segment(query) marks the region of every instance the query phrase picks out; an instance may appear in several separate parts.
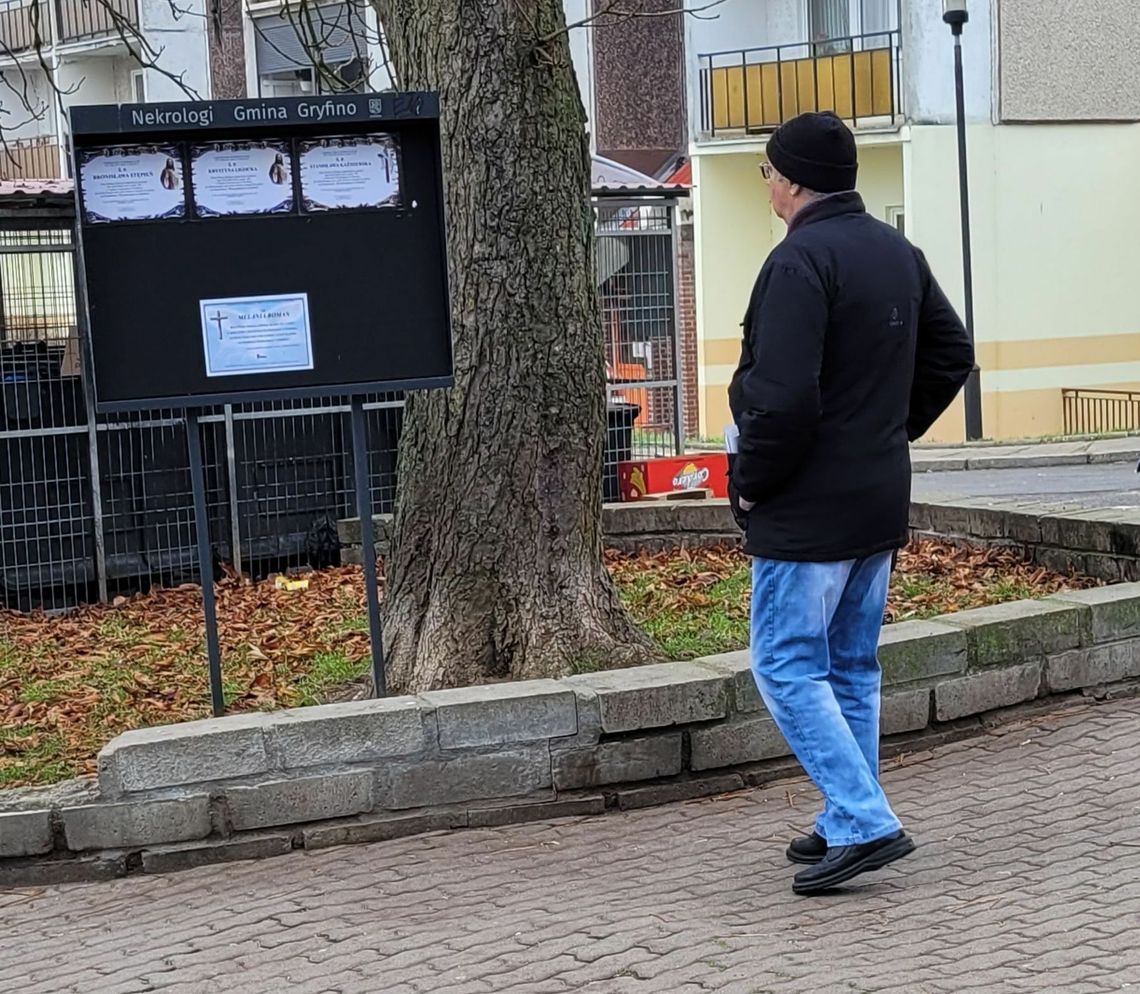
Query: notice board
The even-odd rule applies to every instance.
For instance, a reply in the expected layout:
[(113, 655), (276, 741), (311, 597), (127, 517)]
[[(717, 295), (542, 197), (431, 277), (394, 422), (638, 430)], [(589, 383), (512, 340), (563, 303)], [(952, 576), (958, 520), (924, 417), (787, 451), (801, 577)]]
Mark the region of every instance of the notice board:
[(86, 307), (96, 406), (100, 412), (212, 406), (217, 404), (450, 386), (453, 377), (438, 100), (433, 93), (385, 93), (291, 98), (71, 108), (71, 123), (83, 299)]

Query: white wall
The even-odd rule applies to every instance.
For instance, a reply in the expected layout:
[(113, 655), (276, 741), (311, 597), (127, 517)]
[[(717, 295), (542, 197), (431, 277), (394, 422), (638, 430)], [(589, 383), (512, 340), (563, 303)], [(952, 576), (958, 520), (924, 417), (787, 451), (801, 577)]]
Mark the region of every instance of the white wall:
[[(591, 27), (583, 26), (569, 30), (569, 41), (572, 59), (580, 95), (586, 114), (587, 121), (586, 126), (590, 136), (590, 147), (592, 153), (596, 152), (596, 139), (592, 125), (594, 114), (593, 32)], [(564, 0), (564, 9), (567, 25), (574, 24), (584, 20), (590, 16), (592, 8), (591, 0)]]
[[(92, 57), (81, 58), (62, 58), (57, 75), (58, 85), (63, 92), (68, 94), (64, 99), (64, 105), (117, 103), (116, 70), (116, 59), (112, 57)], [(67, 92), (74, 89), (73, 93)]]
[[(5, 70), (5, 76), (8, 82), (0, 82), (0, 108), (4, 110), (3, 125), (5, 136), (9, 138), (24, 138), (55, 134), (54, 95), (42, 70), (26, 65), (23, 77), (17, 70)], [(34, 115), (42, 112), (43, 116), (34, 120)], [(25, 84), (27, 88), (26, 98), (24, 92)]]
[[(154, 49), (163, 51), (155, 61), (160, 68), (147, 70), (146, 85), (148, 101), (177, 101), (191, 99), (164, 73), (183, 74), (183, 83), (202, 99), (210, 99), (209, 56), (207, 33), (206, 0), (193, 0), (172, 4), (167, 0), (140, 0), (141, 13), (140, 28)], [(189, 11), (184, 14), (176, 14), (175, 9)]]
[[(942, 0), (904, 0), (902, 15), (902, 41), (905, 109), (908, 119), (917, 123), (952, 123), (955, 119), (954, 59), (952, 37), (949, 27), (942, 20)], [(994, 20), (991, 5), (996, 0), (974, 0), (970, 4), (970, 21), (965, 25), (962, 42), (963, 50), (964, 87), (967, 120), (980, 122), (993, 120), (993, 80)]]

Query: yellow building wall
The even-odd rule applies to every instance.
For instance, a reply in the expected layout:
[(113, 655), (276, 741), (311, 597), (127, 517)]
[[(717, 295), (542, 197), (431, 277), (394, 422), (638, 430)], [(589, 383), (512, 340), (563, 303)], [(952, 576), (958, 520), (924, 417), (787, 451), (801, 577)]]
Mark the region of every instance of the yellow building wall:
[[(1063, 431), (1062, 388), (1135, 389), (1140, 385), (1140, 307), (1136, 303), (1140, 272), (1140, 195), (1133, 176), (1140, 161), (1140, 125), (978, 125), (968, 131), (977, 354), (982, 371), (984, 432), (990, 438), (1024, 438)], [(940, 282), (957, 306), (962, 307), (961, 253), (955, 128), (911, 127), (907, 155), (906, 233), (924, 250)], [(935, 441), (959, 441), (964, 433), (960, 407), (944, 416), (930, 436)]]
[(698, 373), (701, 435), (719, 437), (730, 420), (727, 402), (727, 386), (740, 355), (741, 324), (756, 275), (776, 239), (775, 225), (783, 226), (770, 212), (765, 185), (759, 169), (762, 158), (758, 153), (696, 155), (693, 159), (694, 239), (695, 288), (697, 305)]
[[(699, 368), (698, 381), (701, 401), (700, 422), (702, 436), (720, 437), (730, 420), (726, 389), (739, 359), (743, 317), (756, 275), (770, 251), (785, 234), (785, 225), (772, 213), (759, 167), (764, 158), (756, 151), (733, 153), (709, 153), (693, 155), (694, 237)], [(886, 221), (889, 209), (904, 206), (902, 150), (898, 144), (861, 148), (858, 186), (871, 213)]]
[[(1140, 192), (1133, 175), (1140, 160), (1140, 124), (972, 126), (968, 134), (977, 352), (982, 374), (985, 437), (1009, 439), (1058, 434), (1063, 430), (1062, 388), (1140, 389)], [(695, 241), (702, 434), (719, 437), (728, 421), (726, 388), (739, 355), (740, 324), (757, 270), (785, 230), (768, 206), (758, 152), (711, 153), (698, 150), (694, 156)], [(954, 127), (913, 125), (898, 143), (860, 147), (860, 189), (872, 214), (886, 220), (888, 208), (904, 205), (907, 236), (924, 250), (939, 281), (959, 309), (963, 301), (956, 140)], [(931, 431), (928, 441), (955, 442), (964, 437), (964, 419), (960, 399)]]

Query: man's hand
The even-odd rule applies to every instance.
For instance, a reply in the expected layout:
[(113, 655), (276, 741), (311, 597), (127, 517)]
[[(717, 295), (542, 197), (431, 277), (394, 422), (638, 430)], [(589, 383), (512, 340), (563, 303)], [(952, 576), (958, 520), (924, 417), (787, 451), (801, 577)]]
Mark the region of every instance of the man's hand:
[(741, 497), (735, 485), (730, 471), (728, 485), (728, 494), (730, 506), (737, 525), (742, 531), (747, 531), (748, 512), (755, 506), (753, 502), (747, 501)]

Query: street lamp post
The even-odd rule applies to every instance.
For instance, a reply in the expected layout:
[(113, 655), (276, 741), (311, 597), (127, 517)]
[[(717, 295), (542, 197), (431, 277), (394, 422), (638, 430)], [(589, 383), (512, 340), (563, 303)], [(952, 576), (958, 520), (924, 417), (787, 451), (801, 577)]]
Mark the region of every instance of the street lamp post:
[[(964, 26), (969, 18), (967, 0), (943, 0), (943, 21), (951, 27), (954, 44), (956, 106), (958, 147), (965, 322), (972, 344), (974, 340), (974, 318), (969, 196), (966, 141), (966, 126), (961, 38)], [(964, 390), (967, 441), (982, 439), (982, 419), (980, 369), (975, 362)]]

